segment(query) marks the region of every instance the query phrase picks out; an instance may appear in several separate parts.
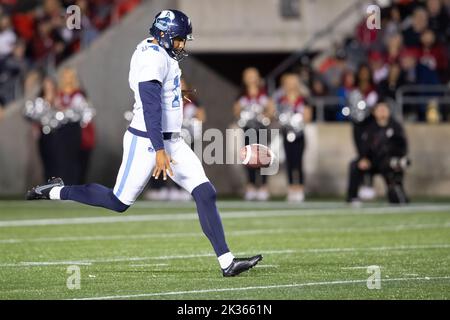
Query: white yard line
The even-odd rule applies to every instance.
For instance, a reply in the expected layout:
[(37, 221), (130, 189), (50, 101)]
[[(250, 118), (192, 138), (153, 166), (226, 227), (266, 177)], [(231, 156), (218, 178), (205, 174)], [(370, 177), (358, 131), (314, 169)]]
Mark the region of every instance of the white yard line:
[(269, 265), (259, 264), (254, 267), (255, 268), (277, 268), (280, 266), (278, 265)]
[[(221, 217), (225, 219), (268, 218), (294, 216), (310, 216), (333, 215), (372, 215), (385, 214), (389, 215), (396, 214), (411, 214), (424, 211), (441, 212), (450, 212), (450, 206), (431, 206), (413, 207), (391, 207), (369, 208), (363, 208), (357, 209), (349, 207), (330, 209), (299, 209), (251, 211), (226, 211), (221, 213)], [(0, 221), (0, 227), (13, 227), (36, 226), (89, 224), (110, 223), (136, 222), (151, 221), (179, 221), (198, 220), (197, 213), (173, 213), (171, 214), (130, 215), (103, 216), (97, 217), (67, 218), (10, 220)]]
[(168, 264), (130, 264), (130, 266), (137, 267), (166, 267), (170, 265)]
[[(61, 265), (91, 264), (96, 263), (124, 262), (135, 261), (160, 260), (186, 259), (197, 258), (212, 257), (215, 255), (211, 253), (199, 253), (201, 254), (177, 255), (138, 257), (120, 257), (101, 259), (88, 259), (64, 261), (42, 261), (7, 263), (0, 263), (0, 267), (21, 267), (38, 266)], [(300, 249), (272, 250), (261, 250), (262, 255), (279, 254), (315, 253), (335, 253), (350, 252), (373, 251), (398, 251), (409, 250), (432, 249), (446, 249), (450, 248), (450, 243), (445, 244), (412, 245), (410, 245), (375, 247), (360, 247), (338, 248), (322, 248)], [(254, 254), (257, 250), (253, 252), (238, 252), (234, 255), (241, 256)]]
[[(78, 298), (73, 300), (97, 300), (120, 299), (133, 298), (154, 297), (163, 296), (186, 295), (208, 293), (228, 292), (237, 291), (261, 290), (268, 289), (293, 288), (297, 288), (317, 286), (330, 286), (335, 285), (358, 284), (367, 284), (367, 279), (362, 280), (345, 280), (329, 281), (287, 284), (283, 284), (264, 286), (237, 287), (233, 288), (222, 288), (198, 290), (176, 291), (152, 293), (147, 293), (127, 295), (117, 295), (96, 297)], [(415, 277), (403, 278), (381, 279), (382, 283), (387, 282), (414, 281), (449, 280), (450, 276), (444, 276), (442, 277)]]
[[(129, 240), (152, 239), (152, 238), (157, 239), (187, 237), (204, 237), (203, 233), (198, 232), (182, 233), (173, 232), (169, 233), (138, 234), (130, 234), (99, 236), (77, 236), (55, 237), (20, 238), (0, 239), (0, 244), (28, 243), (31, 242), (55, 242), (78, 241), (94, 241), (117, 240)], [(227, 235), (236, 236), (247, 235), (270, 234), (275, 234), (291, 232), (298, 232), (298, 229), (256, 229), (254, 230), (243, 230), (227, 232)]]
[[(450, 228), (450, 223), (442, 223), (440, 224), (407, 224), (372, 226), (353, 227), (321, 228), (289, 228), (267, 229), (244, 230), (227, 232), (227, 235), (236, 236), (247, 235), (270, 234), (320, 232), (362, 232), (385, 231), (420, 230)], [(0, 239), (0, 245), (36, 242), (55, 242), (78, 241), (99, 241), (122, 240), (130, 240), (151, 239), (189, 237), (204, 237), (202, 233), (198, 232), (182, 233), (173, 232), (169, 233), (137, 234), (108, 235), (104, 236), (76, 236), (54, 237), (19, 238), (12, 238)]]

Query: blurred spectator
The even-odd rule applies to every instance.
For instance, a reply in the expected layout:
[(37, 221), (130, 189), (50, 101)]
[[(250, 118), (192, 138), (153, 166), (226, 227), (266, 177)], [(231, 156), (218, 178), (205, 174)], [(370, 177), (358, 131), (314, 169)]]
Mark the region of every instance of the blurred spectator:
[(400, 33), (402, 29), (402, 20), (400, 12), (399, 7), (395, 5), (388, 9), (389, 11), (389, 18), (384, 27), (384, 43), (389, 38), (394, 35)]
[[(233, 107), (233, 114), (238, 121), (238, 125), (247, 133), (245, 136), (245, 145), (253, 143), (260, 143), (259, 129), (267, 129), (275, 109), (273, 101), (267, 94), (263, 86), (262, 79), (258, 70), (252, 66), (244, 70), (242, 74), (242, 91)], [(269, 192), (267, 186), (267, 176), (260, 173), (260, 169), (254, 169), (246, 167), (248, 175), (248, 183), (246, 187), (245, 200), (267, 200), (269, 197)], [(250, 141), (251, 131), (256, 131), (256, 141)]]
[[(373, 120), (371, 113), (372, 108), (377, 102), (378, 98), (373, 81), (373, 76), (370, 68), (366, 63), (359, 66), (356, 76), (356, 88), (350, 92), (348, 100), (349, 104), (349, 109), (348, 113), (352, 122), (353, 134), (353, 138), (357, 153), (359, 156), (361, 154), (364, 142), (363, 138), (368, 126), (370, 125)], [(371, 199), (375, 196), (375, 192), (373, 188), (373, 182), (370, 175), (366, 175), (364, 178), (364, 182), (360, 189), (360, 196), (365, 199)]]
[(25, 116), (32, 120), (33, 136), (38, 140), (40, 153), (44, 169), (45, 180), (57, 176), (73, 183), (82, 183), (85, 178), (91, 150), (94, 146), (95, 138), (92, 120), (93, 115), (84, 95), (80, 89), (75, 70), (71, 68), (64, 68), (60, 74), (59, 85), (50, 77), (46, 76), (42, 82), (42, 91), (34, 101), (27, 101), (25, 109)]
[[(43, 134), (42, 127), (39, 123), (32, 123), (32, 129), (34, 138), (38, 141), (39, 149), (44, 171), (44, 181), (52, 177), (56, 177), (60, 172), (60, 165), (57, 159), (58, 147), (56, 134)], [(56, 81), (50, 77), (45, 77), (42, 83), (42, 88), (41, 92), (38, 96), (44, 100), (44, 102), (52, 107), (56, 106), (58, 97)]]
[(27, 62), (25, 59), (25, 43), (22, 41), (18, 41), (14, 47), (12, 52), (6, 56), (0, 59), (0, 103), (5, 105), (14, 99), (19, 92), (16, 92), (17, 88), (20, 88), (20, 83), (24, 82), (24, 78), (27, 67)]
[(340, 82), (342, 78), (342, 74), (348, 69), (347, 58), (346, 53), (344, 49), (339, 49), (334, 56), (327, 59), (319, 66), (318, 71), (322, 75), (326, 85), (331, 91), (335, 91), (340, 85)]
[(82, 13), (81, 20), (81, 26), (80, 30), (76, 30), (76, 36), (78, 41), (80, 42), (79, 45), (82, 49), (88, 47), (95, 39), (98, 35), (98, 30), (92, 22), (90, 17), (91, 17), (90, 9), (89, 4), (87, 0), (76, 0), (76, 5), (80, 7), (81, 15)]
[[(112, 21), (116, 22), (129, 12), (135, 9), (141, 0), (46, 0), (9, 1), (3, 0), (0, 4), (0, 60), (12, 53), (17, 37), (23, 41), (25, 48), (25, 60), (29, 61), (26, 72), (36, 69), (41, 69), (48, 73), (52, 73), (59, 64), (72, 54), (88, 46), (97, 37), (98, 32), (108, 27)], [(71, 5), (78, 5), (81, 10), (81, 28), (72, 30), (66, 27), (66, 21), (67, 15), (66, 8)], [(11, 91), (8, 87), (8, 92), (20, 91), (21, 86)], [(0, 69), (0, 73), (4, 75), (6, 71)]]
[(282, 76), (281, 86), (283, 94), (276, 102), (276, 110), (277, 118), (282, 128), (283, 142), (286, 158), (288, 182), (289, 186), (287, 198), (288, 201), (300, 202), (304, 201), (304, 183), (303, 160), (303, 155), (305, 147), (304, 125), (312, 120), (312, 110), (306, 101), (308, 94), (308, 90), (300, 81), (298, 75), (294, 74), (286, 74)]
[[(330, 95), (330, 93), (324, 81), (320, 75), (316, 74), (312, 76), (310, 86), (309, 84), (310, 90), (310, 94), (314, 99), (314, 101), (309, 101), (317, 107), (318, 103), (320, 103), (321, 98), (324, 98)], [(327, 102), (323, 100), (324, 113), (324, 121), (334, 121), (336, 117), (336, 106)], [(299, 79), (303, 87), (304, 82)], [(304, 89), (307, 90), (306, 86)]]
[(395, 64), (390, 65), (387, 78), (380, 83), (378, 87), (378, 92), (379, 96), (383, 99), (389, 98), (395, 100), (396, 96), (396, 92), (404, 83), (404, 75), (400, 66), (400, 65), (395, 63)]
[(354, 72), (351, 70), (346, 70), (343, 75), (343, 79), (342, 80), (341, 85), (338, 89), (336, 94), (339, 99), (339, 106), (338, 111), (336, 115), (336, 121), (342, 121), (347, 120), (349, 114), (347, 105), (350, 93), (355, 89), (356, 81)]
[[(88, 103), (86, 98), (86, 94), (82, 91), (80, 85), (75, 69), (71, 68), (65, 68), (61, 73), (59, 87), (60, 87), (59, 94), (59, 107), (62, 109), (77, 109), (79, 110), (87, 107)], [(72, 146), (74, 152), (72, 156), (79, 160), (79, 171), (77, 184), (85, 184), (90, 159), (92, 151), (95, 146), (95, 131), (94, 122), (91, 121), (86, 124), (80, 123), (77, 123), (78, 127), (81, 124), (81, 134), (79, 146), (78, 155), (75, 154), (76, 148)], [(74, 130), (69, 134), (71, 139), (76, 139), (76, 135), (78, 135), (78, 129)]]
[(386, 46), (387, 56), (386, 60), (388, 64), (397, 63), (399, 62), (399, 59), (401, 51), (403, 47), (403, 37), (400, 33), (396, 33), (387, 38), (386, 42)]
[(449, 79), (448, 59), (447, 55), (446, 50), (440, 43), (436, 43), (436, 39), (435, 34), (432, 30), (428, 29), (422, 33), (421, 38), (421, 42), (422, 46), (419, 52), (419, 61), (422, 65), (426, 66), (431, 70), (437, 72), (440, 78), (440, 82), (444, 83), (448, 81)]
[(379, 101), (373, 110), (374, 120), (368, 127), (366, 133), (363, 138), (363, 147), (357, 159), (351, 162), (349, 170), (349, 180), (347, 197), (347, 201), (354, 203), (359, 201), (358, 194), (358, 188), (361, 184), (365, 174), (381, 174), (386, 182), (387, 192), (387, 196), (390, 203), (405, 203), (409, 202), (403, 187), (403, 181), (404, 171), (408, 165), (407, 152), (407, 142), (404, 130), (400, 123), (391, 116), (389, 107), (385, 102)]
[(403, 32), (404, 43), (406, 47), (420, 47), (420, 37), (422, 33), (428, 28), (428, 14), (426, 10), (421, 7), (415, 9), (412, 17), (411, 18), (411, 26)]
[(377, 85), (387, 77), (388, 73), (388, 66), (384, 59), (383, 55), (378, 51), (374, 51), (370, 54), (369, 58), (369, 62), (370, 66), (373, 76), (373, 81), (375, 85)]
[[(405, 84), (414, 85), (435, 85), (440, 83), (438, 75), (435, 70), (431, 70), (428, 66), (424, 65), (418, 61), (418, 57), (419, 51), (412, 49), (406, 49), (402, 51), (400, 63), (405, 75)], [(416, 119), (420, 121), (425, 121), (426, 104), (416, 105), (405, 104), (403, 109), (407, 117), (411, 119)], [(432, 93), (419, 93), (416, 95), (426, 96)]]
[(115, 23), (121, 19), (125, 15), (133, 10), (140, 4), (141, 0), (116, 0), (114, 9), (112, 13), (112, 22)]
[(428, 11), (429, 17), (429, 27), (435, 34), (438, 38), (439, 42), (446, 43), (450, 40), (450, 16), (443, 6), (442, 0), (426, 0), (426, 6)]
[(1, 59), (11, 54), (14, 48), (17, 38), (16, 34), (12, 28), (11, 21), (10, 17), (6, 15), (0, 15), (0, 59)]

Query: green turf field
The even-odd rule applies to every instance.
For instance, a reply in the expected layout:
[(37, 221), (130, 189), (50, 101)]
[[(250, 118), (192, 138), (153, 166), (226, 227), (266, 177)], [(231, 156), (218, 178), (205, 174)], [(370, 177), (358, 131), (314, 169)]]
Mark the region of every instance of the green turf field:
[[(301, 205), (293, 205), (282, 202), (248, 203), (237, 201), (219, 202), (228, 242), (235, 255), (263, 254), (264, 260), (255, 268), (235, 278), (223, 278), (209, 243), (201, 232), (194, 206), (190, 203), (139, 202), (124, 215), (67, 202), (38, 202), (0, 201), (0, 299), (221, 299), (450, 299), (450, 204), (414, 204), (408, 207), (390, 207), (380, 204), (373, 204), (357, 209), (335, 202), (307, 202)], [(381, 289), (367, 289), (367, 266), (380, 266), (381, 278)], [(80, 271), (80, 289), (68, 289), (67, 282), (72, 285), (73, 274), (68, 267), (76, 265)]]

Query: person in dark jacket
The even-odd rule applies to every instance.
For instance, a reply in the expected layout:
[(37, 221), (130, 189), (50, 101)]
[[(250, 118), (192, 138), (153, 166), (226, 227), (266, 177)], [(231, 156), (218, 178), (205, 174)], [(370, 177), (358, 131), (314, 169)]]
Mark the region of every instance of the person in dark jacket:
[(404, 190), (403, 181), (404, 171), (409, 164), (407, 156), (408, 146), (404, 130), (401, 124), (392, 117), (387, 103), (383, 101), (379, 101), (373, 109), (373, 113), (374, 121), (369, 125), (362, 138), (361, 150), (359, 157), (350, 163), (349, 184), (347, 198), (347, 202), (354, 202), (358, 201), (358, 189), (362, 181), (364, 174), (368, 173), (373, 174), (381, 174), (386, 182), (388, 199), (390, 203), (405, 203), (409, 202)]

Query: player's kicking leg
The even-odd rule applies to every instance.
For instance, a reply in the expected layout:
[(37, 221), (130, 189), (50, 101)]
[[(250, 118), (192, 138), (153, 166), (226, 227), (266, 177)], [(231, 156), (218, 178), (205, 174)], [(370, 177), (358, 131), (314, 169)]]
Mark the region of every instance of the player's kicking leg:
[(37, 186), (28, 191), (26, 197), (27, 200), (40, 200), (44, 199), (53, 200), (71, 200), (93, 206), (101, 207), (118, 212), (124, 212), (132, 204), (142, 191), (149, 179), (151, 174), (151, 170), (155, 163), (155, 156), (149, 150), (150, 144), (148, 139), (136, 136), (127, 131), (124, 135), (123, 144), (123, 154), (122, 163), (116, 181), (114, 189), (108, 188), (102, 185), (93, 183), (84, 185), (65, 186), (61, 178), (51, 178), (47, 184), (41, 186)]
[(249, 258), (235, 258), (228, 248), (225, 238), (223, 226), (221, 220), (216, 204), (216, 191), (214, 187), (206, 176), (203, 168), (199, 160), (195, 154), (183, 140), (171, 140), (164, 144), (174, 162), (172, 168), (174, 175), (172, 179), (178, 184), (186, 190), (191, 193), (196, 203), (198, 213), (201, 226), (204, 233), (210, 241), (218, 258), (224, 277), (235, 276), (253, 267), (263, 258), (260, 254)]

